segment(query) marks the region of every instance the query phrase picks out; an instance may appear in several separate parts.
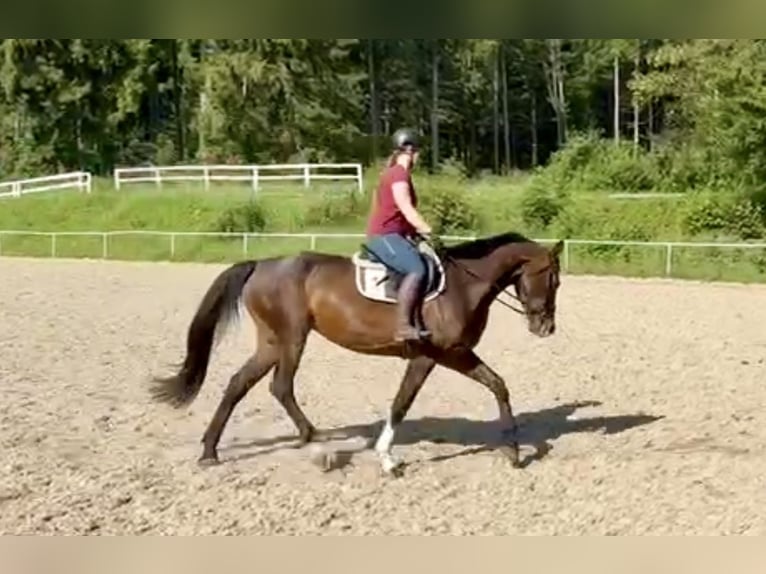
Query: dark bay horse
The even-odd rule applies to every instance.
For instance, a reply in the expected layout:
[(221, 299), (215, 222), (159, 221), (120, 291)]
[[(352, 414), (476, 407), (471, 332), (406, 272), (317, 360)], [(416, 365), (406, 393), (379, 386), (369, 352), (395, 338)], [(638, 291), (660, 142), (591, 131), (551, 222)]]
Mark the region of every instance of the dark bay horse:
[(232, 377), (202, 439), (203, 451), (198, 463), (205, 465), (218, 463), (217, 445), (234, 407), (258, 381), (275, 368), (270, 390), (295, 424), (302, 445), (318, 437), (317, 431), (297, 403), (294, 394), (294, 379), (309, 333), (314, 330), (337, 345), (362, 354), (404, 357), (408, 362), (386, 424), (375, 445), (384, 473), (394, 473), (399, 466), (390, 453), (394, 434), (431, 371), (438, 364), (458, 372), (490, 389), (497, 401), (502, 438), (501, 451), (518, 467), (519, 459), (516, 425), (505, 381), (473, 352), (486, 326), (490, 307), (500, 293), (513, 285), (530, 333), (543, 338), (554, 333), (561, 241), (550, 249), (513, 232), (445, 247), (437, 255), (443, 270), (442, 291), (423, 304), (421, 316), (432, 337), (417, 343), (395, 341), (395, 304), (373, 300), (359, 288), (357, 263), (348, 257), (310, 251), (291, 256), (242, 261), (231, 265), (215, 279), (202, 299), (188, 329), (185, 360), (175, 375), (156, 379), (151, 389), (154, 399), (179, 407), (193, 402), (203, 384), (217, 331), (237, 313), (240, 299), (255, 324), (257, 335), (256, 350)]

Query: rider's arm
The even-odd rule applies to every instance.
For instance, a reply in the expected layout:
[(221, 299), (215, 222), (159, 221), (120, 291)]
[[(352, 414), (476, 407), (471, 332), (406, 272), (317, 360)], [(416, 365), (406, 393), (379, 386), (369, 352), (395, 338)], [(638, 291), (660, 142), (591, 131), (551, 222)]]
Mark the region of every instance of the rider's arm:
[(395, 202), (397, 206), (408, 221), (412, 225), (421, 233), (431, 233), (431, 227), (425, 221), (412, 204), (409, 189), (409, 183), (402, 181), (392, 184), (392, 191)]

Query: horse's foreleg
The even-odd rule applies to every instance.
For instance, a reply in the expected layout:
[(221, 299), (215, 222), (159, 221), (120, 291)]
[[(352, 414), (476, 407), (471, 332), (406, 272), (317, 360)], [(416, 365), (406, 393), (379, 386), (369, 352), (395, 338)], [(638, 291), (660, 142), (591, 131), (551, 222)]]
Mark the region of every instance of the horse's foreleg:
[(277, 356), (275, 349), (264, 342), (258, 349), (231, 378), (217, 409), (203, 437), (203, 453), (199, 461), (201, 465), (207, 466), (218, 462), (217, 451), (217, 446), (225, 426), (235, 407), (253, 386), (269, 372), (275, 364)]
[(388, 419), (375, 444), (375, 449), (380, 459), (383, 471), (387, 474), (394, 474), (400, 465), (391, 454), (391, 450), (396, 428), (402, 421), (426, 379), (435, 366), (435, 360), (425, 357), (418, 357), (409, 361), (400, 386), (392, 404)]
[(514, 466), (519, 466), (519, 448), (517, 440), (517, 426), (509, 398), (509, 392), (503, 378), (486, 365), (473, 351), (469, 351), (440, 358), (439, 363), (462, 374), (486, 387), (493, 393), (498, 406), (501, 429), (502, 445), (500, 449), (509, 459)]

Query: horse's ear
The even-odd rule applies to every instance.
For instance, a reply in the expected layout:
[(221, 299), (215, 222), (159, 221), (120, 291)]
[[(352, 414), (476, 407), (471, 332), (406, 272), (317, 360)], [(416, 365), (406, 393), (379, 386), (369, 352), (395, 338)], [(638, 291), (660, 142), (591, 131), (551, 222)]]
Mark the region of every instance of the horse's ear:
[(550, 251), (552, 256), (556, 259), (558, 259), (564, 247), (564, 242), (563, 240), (559, 240), (551, 249)]

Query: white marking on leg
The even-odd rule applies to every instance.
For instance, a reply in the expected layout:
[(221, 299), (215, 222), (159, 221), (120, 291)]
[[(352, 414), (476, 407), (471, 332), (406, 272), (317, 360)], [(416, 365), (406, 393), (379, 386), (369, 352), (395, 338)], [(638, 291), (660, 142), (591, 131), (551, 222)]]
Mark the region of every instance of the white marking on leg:
[(391, 423), (390, 419), (388, 419), (375, 444), (375, 449), (381, 461), (382, 468), (384, 472), (389, 473), (393, 471), (398, 465), (397, 461), (391, 456), (391, 449), (395, 433), (395, 431)]

